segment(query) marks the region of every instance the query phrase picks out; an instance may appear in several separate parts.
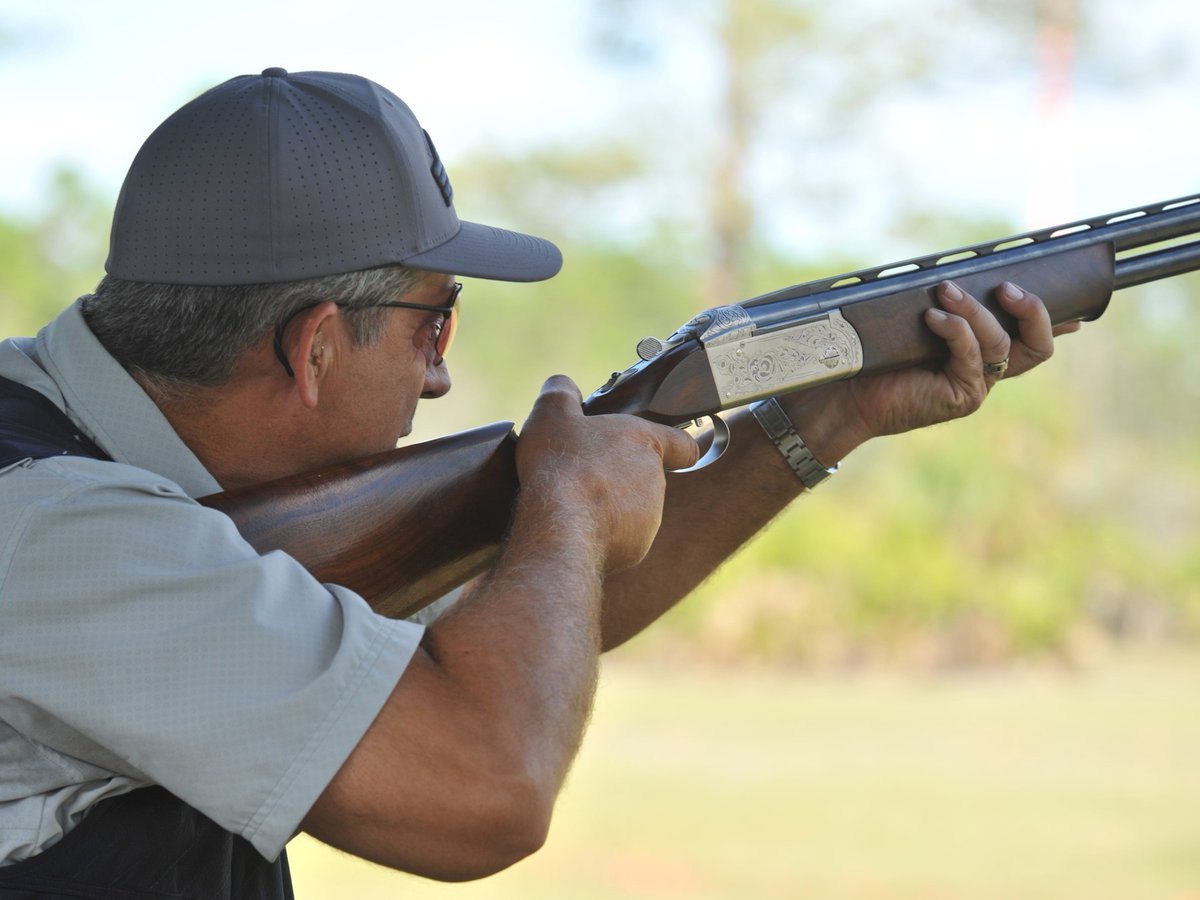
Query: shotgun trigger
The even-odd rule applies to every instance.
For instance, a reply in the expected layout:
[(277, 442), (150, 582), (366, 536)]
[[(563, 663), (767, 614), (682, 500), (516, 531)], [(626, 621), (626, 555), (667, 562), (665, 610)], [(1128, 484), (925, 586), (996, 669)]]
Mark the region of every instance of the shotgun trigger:
[(723, 455), (729, 444), (730, 436), (730, 430), (725, 421), (718, 415), (714, 414), (709, 416), (699, 418), (677, 426), (681, 429), (693, 434), (693, 436), (703, 428), (705, 417), (711, 422), (711, 439), (708, 447), (697, 462), (691, 466), (681, 469), (668, 470), (675, 473), (685, 473), (697, 471), (711, 465)]

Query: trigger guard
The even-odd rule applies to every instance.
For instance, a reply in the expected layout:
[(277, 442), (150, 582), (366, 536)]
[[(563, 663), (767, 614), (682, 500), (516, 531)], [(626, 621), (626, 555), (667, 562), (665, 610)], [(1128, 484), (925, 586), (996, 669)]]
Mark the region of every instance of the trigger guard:
[(730, 441), (730, 429), (723, 419), (716, 414), (696, 420), (696, 423), (707, 417), (710, 421), (712, 426), (712, 439), (708, 448), (696, 463), (686, 468), (666, 470), (673, 473), (686, 473), (698, 471), (714, 463), (725, 453)]

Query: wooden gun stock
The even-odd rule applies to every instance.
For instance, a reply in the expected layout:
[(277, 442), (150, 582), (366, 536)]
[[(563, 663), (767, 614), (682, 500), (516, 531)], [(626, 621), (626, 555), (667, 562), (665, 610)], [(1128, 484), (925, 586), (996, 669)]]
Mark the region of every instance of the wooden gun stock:
[(230, 515), (244, 538), (260, 553), (281, 550), (296, 558), (321, 582), (341, 584), (364, 596), (376, 611), (395, 618), (410, 615), (486, 569), (496, 555), (517, 493), (513, 423), (500, 422), (325, 469), (202, 498), (199, 503)]

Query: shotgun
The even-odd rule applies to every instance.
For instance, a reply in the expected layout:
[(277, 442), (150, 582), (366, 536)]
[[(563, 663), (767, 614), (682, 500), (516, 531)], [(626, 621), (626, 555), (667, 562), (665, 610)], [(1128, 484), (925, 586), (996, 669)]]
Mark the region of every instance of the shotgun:
[[(1055, 324), (1099, 318), (1115, 290), (1200, 269), (1200, 194), (789, 287), (739, 303), (703, 310), (665, 339), (647, 338), (637, 344), (637, 362), (612, 377), (583, 402), (586, 414), (626, 413), (678, 427), (709, 416), (717, 434), (703, 464), (720, 454), (728, 433), (718, 413), (756, 400), (836, 380), (913, 365), (935, 365), (946, 359), (947, 349), (924, 325), (923, 312), (935, 304), (934, 288), (951, 279), (986, 305), (1012, 334), (1016, 322), (997, 305), (995, 290), (1009, 280), (1042, 297)], [(352, 588), (386, 616), (407, 616), (485, 570), (497, 555), (517, 490), (513, 423), (501, 422), (326, 469), (203, 498), (199, 502), (230, 515), (247, 541), (261, 553), (282, 549), (302, 563), (320, 580)]]

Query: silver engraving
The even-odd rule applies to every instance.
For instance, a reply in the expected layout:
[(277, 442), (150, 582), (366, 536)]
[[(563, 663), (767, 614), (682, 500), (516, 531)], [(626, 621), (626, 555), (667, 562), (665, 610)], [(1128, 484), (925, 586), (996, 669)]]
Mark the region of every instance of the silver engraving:
[(706, 351), (714, 382), (721, 398), (723, 409), (800, 387), (852, 376), (862, 368), (862, 345), (857, 333), (838, 311), (834, 310), (826, 316), (808, 323), (715, 345), (706, 342)]
[(732, 305), (707, 309), (699, 313), (686, 323), (676, 332), (677, 336), (695, 336), (707, 346), (718, 344), (751, 336), (754, 328), (753, 320), (741, 306)]

